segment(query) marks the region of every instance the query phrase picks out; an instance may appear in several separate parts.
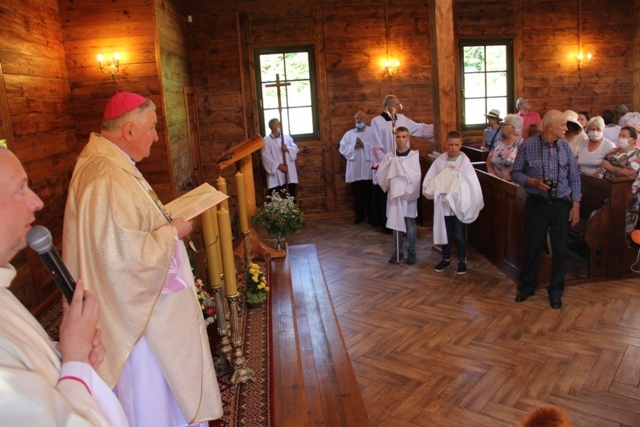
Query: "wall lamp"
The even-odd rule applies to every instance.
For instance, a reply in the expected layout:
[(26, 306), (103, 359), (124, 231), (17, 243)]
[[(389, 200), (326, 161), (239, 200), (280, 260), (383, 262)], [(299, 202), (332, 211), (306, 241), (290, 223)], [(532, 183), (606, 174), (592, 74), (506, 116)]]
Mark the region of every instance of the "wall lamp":
[[(580, 52), (577, 56), (578, 68), (580, 70), (583, 68), (584, 62), (583, 54), (581, 53)], [(587, 64), (590, 64), (592, 59), (592, 54), (587, 52), (586, 59)]]
[(392, 64), (391, 61), (387, 60), (385, 63), (385, 69), (387, 74), (390, 79), (394, 77), (398, 73), (400, 64), (399, 60), (395, 60)]
[(97, 58), (99, 66), (102, 73), (106, 73), (111, 74), (113, 80), (115, 81), (119, 70), (119, 62), (120, 56), (116, 51), (110, 60), (110, 64), (106, 65), (103, 62), (103, 55), (98, 53)]

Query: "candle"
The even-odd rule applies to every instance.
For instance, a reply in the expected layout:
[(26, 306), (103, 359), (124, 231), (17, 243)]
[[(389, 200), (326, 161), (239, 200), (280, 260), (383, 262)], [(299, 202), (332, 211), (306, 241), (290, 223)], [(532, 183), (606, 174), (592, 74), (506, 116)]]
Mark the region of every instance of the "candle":
[(240, 171), (235, 174), (237, 197), (238, 211), (240, 230), (241, 234), (249, 231), (249, 227), (247, 217), (247, 209), (245, 193), (244, 180), (244, 176)]
[(238, 294), (236, 279), (236, 274), (235, 263), (232, 240), (231, 225), (229, 211), (223, 207), (219, 209), (217, 214), (218, 218), (220, 240), (221, 244), (221, 251), (223, 268), (225, 280), (225, 294), (229, 297), (234, 296)]
[(221, 279), (220, 275), (221, 271), (221, 265), (218, 247), (218, 237), (216, 208), (214, 207), (204, 212), (202, 216), (202, 224), (205, 248), (208, 267), (208, 274), (210, 286), (216, 287), (221, 285)]
[[(217, 188), (217, 189), (223, 193), (228, 195), (227, 186), (225, 179), (221, 176), (216, 180)], [(228, 199), (225, 199), (222, 203), (222, 207), (226, 208), (225, 209), (229, 210)]]

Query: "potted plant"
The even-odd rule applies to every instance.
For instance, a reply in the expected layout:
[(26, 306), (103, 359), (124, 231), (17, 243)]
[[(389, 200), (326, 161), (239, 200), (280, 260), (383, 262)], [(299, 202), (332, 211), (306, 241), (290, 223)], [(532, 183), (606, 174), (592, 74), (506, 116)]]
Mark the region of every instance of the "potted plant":
[(249, 307), (256, 307), (263, 303), (266, 299), (269, 289), (266, 276), (261, 270), (260, 265), (253, 263), (249, 263), (245, 276), (246, 289), (245, 289), (247, 304), (248, 302)]
[(303, 220), (303, 213), (294, 202), (294, 198), (287, 194), (283, 195), (277, 191), (268, 196), (263, 206), (259, 208), (251, 219), (252, 223), (265, 229), (269, 234), (274, 236), (276, 240), (276, 249), (281, 249), (281, 240), (287, 236), (293, 234), (301, 229)]

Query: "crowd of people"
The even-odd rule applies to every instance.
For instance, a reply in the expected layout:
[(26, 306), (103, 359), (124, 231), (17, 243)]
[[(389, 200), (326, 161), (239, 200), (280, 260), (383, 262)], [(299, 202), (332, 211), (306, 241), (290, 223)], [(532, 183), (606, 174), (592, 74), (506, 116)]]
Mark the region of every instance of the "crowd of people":
[[(569, 231), (580, 220), (581, 174), (602, 178), (635, 177), (632, 197), (627, 207), (626, 230), (629, 234), (638, 227), (640, 150), (637, 129), (640, 125), (640, 113), (629, 112), (624, 104), (593, 117), (586, 111), (548, 111), (543, 118), (533, 110), (530, 100), (523, 97), (516, 101), (517, 113), (501, 117), (500, 110), (492, 109), (485, 114), (488, 124), (482, 135), (481, 149), (488, 150), (487, 171), (491, 174), (524, 187), (527, 194), (525, 206), (525, 260), (522, 271), (522, 285), (516, 299), (517, 303), (525, 301), (535, 293), (536, 274), (542, 248), (548, 241), (554, 254), (551, 279), (548, 291), (550, 306), (557, 310), (562, 306)], [(367, 215), (370, 224), (378, 229), (393, 231), (393, 251), (388, 259), (390, 263), (416, 264), (416, 219), (421, 174), (418, 153), (411, 148), (411, 136), (433, 138), (433, 126), (415, 122), (400, 113), (402, 105), (395, 95), (388, 95), (382, 102), (383, 112), (372, 120), (370, 129), (365, 123), (366, 115), (361, 110), (355, 114), (356, 127), (346, 132), (340, 142), (340, 152), (346, 159), (346, 181), (352, 184), (356, 213), (355, 223), (361, 223)], [(466, 224), (474, 222), (483, 206), (482, 193), (475, 173), (468, 158), (461, 150), (463, 140), (461, 132), (453, 130), (446, 135), (443, 154), (433, 161), (422, 183), (422, 195), (434, 201), (433, 241), (441, 246), (442, 260), (433, 268), (438, 273), (451, 267), (451, 244), (456, 241), (458, 261), (456, 274), (467, 273), (467, 247)], [(403, 233), (407, 236), (406, 259), (403, 244)]]

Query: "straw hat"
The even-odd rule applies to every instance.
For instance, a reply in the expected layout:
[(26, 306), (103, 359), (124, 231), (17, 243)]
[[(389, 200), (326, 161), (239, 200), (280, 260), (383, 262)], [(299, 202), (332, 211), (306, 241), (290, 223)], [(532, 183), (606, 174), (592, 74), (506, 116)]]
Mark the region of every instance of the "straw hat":
[(494, 118), (498, 120), (499, 121), (501, 120), (500, 113), (501, 112), (497, 109), (491, 109), (488, 113), (484, 114), (485, 117), (490, 118)]

